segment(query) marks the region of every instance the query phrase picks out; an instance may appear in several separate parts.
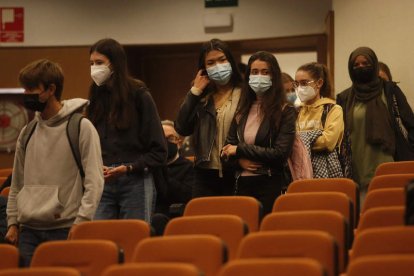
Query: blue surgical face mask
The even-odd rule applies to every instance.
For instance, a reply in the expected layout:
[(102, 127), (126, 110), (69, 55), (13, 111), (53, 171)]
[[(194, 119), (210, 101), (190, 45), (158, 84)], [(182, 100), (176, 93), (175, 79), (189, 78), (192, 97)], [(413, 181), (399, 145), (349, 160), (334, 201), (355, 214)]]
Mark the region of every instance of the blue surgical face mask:
[(249, 78), (249, 85), (254, 92), (255, 92), (257, 96), (262, 96), (272, 85), (272, 81), (269, 75), (250, 75)]
[(232, 68), (229, 62), (225, 63), (217, 64), (213, 66), (206, 69), (209, 79), (215, 82), (216, 84), (221, 85), (226, 85), (229, 81), (231, 77), (232, 73)]
[(288, 92), (286, 93), (287, 99), (288, 102), (292, 104), (294, 104), (297, 98), (296, 92), (294, 91), (292, 92)]

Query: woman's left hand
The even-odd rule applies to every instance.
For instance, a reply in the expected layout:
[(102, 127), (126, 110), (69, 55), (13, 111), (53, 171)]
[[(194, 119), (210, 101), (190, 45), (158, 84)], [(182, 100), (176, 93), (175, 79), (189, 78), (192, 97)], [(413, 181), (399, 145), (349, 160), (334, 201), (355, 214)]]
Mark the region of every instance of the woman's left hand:
[(127, 170), (127, 168), (125, 165), (121, 165), (121, 166), (110, 168), (107, 169), (105, 174), (104, 175), (104, 179), (107, 181), (115, 179), (121, 176), (126, 174)]

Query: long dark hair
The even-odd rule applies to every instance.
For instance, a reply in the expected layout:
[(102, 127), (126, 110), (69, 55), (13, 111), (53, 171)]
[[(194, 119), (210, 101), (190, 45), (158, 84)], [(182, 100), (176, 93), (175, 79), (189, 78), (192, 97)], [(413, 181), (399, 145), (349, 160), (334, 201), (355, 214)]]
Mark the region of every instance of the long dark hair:
[(323, 80), (323, 84), (320, 89), (320, 96), (328, 98), (334, 99), (332, 85), (331, 77), (329, 73), (329, 71), (326, 65), (314, 62), (313, 62), (302, 65), (296, 70), (299, 71), (304, 71), (308, 73), (315, 81), (322, 79)]
[(272, 86), (263, 96), (260, 107), (260, 111), (264, 119), (268, 118), (273, 125), (278, 129), (281, 119), (282, 109), (286, 102), (286, 97), (282, 81), (281, 70), (277, 61), (273, 54), (265, 51), (259, 51), (251, 56), (248, 62), (244, 84), (243, 89), (243, 93), (241, 94), (240, 105), (236, 116), (239, 117), (249, 113), (250, 108), (252, 104), (256, 99), (256, 95), (249, 85), (249, 80), (252, 63), (257, 60), (263, 61), (267, 63), (269, 67), (269, 70), (272, 81)]
[(87, 110), (87, 114), (94, 125), (105, 119), (109, 124), (114, 126), (118, 129), (126, 129), (130, 127), (133, 113), (134, 103), (132, 92), (134, 88), (139, 84), (145, 86), (144, 84), (132, 78), (129, 74), (127, 66), (127, 60), (125, 52), (120, 43), (115, 40), (110, 38), (106, 38), (98, 41), (90, 48), (89, 54), (96, 52), (105, 56), (109, 59), (112, 70), (112, 74), (109, 80), (103, 86), (97, 86), (94, 82), (91, 84), (89, 94), (90, 104)]
[[(200, 51), (198, 65), (198, 70), (206, 70), (205, 59), (208, 53), (214, 50), (216, 50), (224, 53), (232, 68), (232, 73), (230, 81), (233, 86), (239, 86), (242, 81), (242, 77), (238, 69), (238, 66), (227, 44), (221, 40), (217, 39), (211, 39), (211, 40), (202, 44)], [(209, 86), (204, 90), (209, 92), (211, 91), (215, 91), (215, 86), (214, 82), (210, 82)]]

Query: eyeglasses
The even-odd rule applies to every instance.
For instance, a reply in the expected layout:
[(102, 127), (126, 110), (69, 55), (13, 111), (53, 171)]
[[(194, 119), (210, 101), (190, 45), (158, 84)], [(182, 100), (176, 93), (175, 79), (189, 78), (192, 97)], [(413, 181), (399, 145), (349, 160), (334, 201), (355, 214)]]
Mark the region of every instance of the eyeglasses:
[(293, 82), (293, 86), (294, 88), (298, 88), (299, 86), (304, 87), (311, 85), (309, 84), (316, 82), (313, 80), (303, 80), (299, 81), (295, 81)]

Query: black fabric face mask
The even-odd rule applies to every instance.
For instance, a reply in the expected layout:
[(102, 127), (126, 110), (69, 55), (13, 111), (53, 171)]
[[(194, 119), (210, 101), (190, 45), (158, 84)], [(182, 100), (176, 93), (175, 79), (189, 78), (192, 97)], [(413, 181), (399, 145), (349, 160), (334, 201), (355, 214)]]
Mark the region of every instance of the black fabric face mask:
[(367, 83), (373, 80), (374, 70), (375, 69), (371, 66), (365, 66), (367, 67), (362, 67), (354, 68), (353, 71), (354, 78), (357, 83)]
[(47, 104), (47, 100), (46, 102), (40, 102), (39, 99), (39, 94), (23, 94), (23, 100), (25, 108), (30, 110), (35, 111), (43, 112)]
[(178, 149), (177, 144), (171, 142), (167, 142), (168, 153), (167, 160), (171, 160), (177, 155)]

